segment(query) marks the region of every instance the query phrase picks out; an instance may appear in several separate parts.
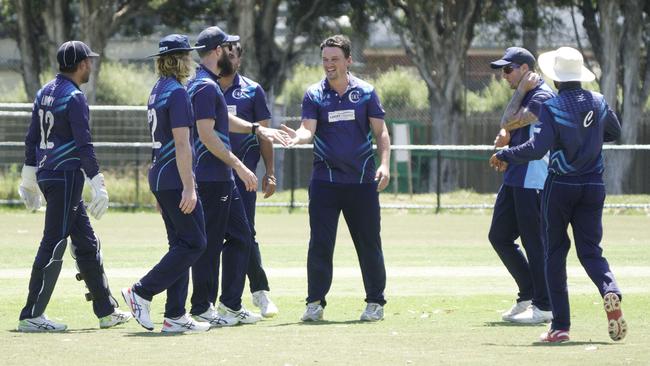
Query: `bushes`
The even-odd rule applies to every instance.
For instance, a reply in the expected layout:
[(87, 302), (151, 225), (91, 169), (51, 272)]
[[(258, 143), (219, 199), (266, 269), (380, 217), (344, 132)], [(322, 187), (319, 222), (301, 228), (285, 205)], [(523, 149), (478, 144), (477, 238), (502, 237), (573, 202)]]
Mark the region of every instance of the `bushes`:
[(374, 85), (382, 103), (386, 109), (399, 108), (428, 109), (428, 91), (426, 85), (415, 70), (402, 67), (397, 67), (390, 71), (381, 74), (373, 80), (368, 81)]
[(146, 105), (149, 94), (157, 78), (150, 65), (138, 65), (107, 61), (102, 63), (97, 88), (97, 104), (118, 105)]

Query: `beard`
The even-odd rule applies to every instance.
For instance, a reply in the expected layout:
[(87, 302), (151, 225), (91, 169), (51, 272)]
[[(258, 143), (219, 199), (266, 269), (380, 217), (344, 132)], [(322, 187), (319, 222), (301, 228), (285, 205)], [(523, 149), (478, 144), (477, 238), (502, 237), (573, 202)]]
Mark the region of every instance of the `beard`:
[(220, 71), (220, 76), (229, 76), (233, 74), (234, 74), (235, 70), (234, 64), (232, 62), (229, 58), (225, 51), (217, 62), (217, 65)]

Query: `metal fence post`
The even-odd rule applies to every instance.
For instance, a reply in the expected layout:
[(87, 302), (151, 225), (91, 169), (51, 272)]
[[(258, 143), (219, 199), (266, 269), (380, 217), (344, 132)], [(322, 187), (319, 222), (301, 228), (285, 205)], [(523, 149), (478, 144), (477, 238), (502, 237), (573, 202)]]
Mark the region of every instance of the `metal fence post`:
[(441, 171), (442, 173), (441, 164), (441, 150), (437, 150), (436, 154), (436, 158), (437, 162), (436, 167), (437, 172), (436, 175), (436, 196), (437, 200), (436, 209), (436, 213), (440, 213), (439, 212), (441, 208)]
[(140, 187), (139, 178), (140, 156), (140, 149), (139, 147), (135, 147), (136, 152), (135, 167), (134, 171), (135, 179), (135, 206), (136, 208), (140, 208)]
[(290, 201), (289, 212), (292, 212), (295, 207), (295, 200), (296, 178), (297, 180), (296, 173), (296, 148), (291, 148), (287, 150), (289, 150), (290, 159)]

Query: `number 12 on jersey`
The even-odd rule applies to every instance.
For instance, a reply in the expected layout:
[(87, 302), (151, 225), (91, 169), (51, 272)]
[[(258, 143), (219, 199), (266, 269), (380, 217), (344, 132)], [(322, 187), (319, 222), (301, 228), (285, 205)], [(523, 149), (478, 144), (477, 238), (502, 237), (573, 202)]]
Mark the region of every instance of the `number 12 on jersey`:
[(157, 141), (156, 140), (155, 135), (155, 131), (157, 127), (157, 117), (156, 110), (154, 109), (148, 109), (147, 114), (148, 118), (148, 122), (150, 126), (151, 133), (153, 146), (154, 149), (158, 149), (162, 146), (161, 142)]
[(52, 128), (54, 124), (54, 116), (52, 112), (48, 110), (49, 111), (44, 111), (43, 109), (39, 109), (38, 111), (41, 135), (40, 149), (50, 149), (54, 147), (53, 142), (48, 142), (48, 138), (51, 132)]

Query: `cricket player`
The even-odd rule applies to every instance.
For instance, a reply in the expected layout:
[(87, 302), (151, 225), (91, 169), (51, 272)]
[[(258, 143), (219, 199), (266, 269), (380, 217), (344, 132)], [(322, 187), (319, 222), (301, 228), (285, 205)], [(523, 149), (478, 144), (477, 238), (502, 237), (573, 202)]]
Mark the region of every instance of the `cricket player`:
[[(78, 279), (83, 279), (89, 291), (86, 298), (92, 301), (94, 314), (99, 318), (100, 328), (108, 328), (128, 321), (132, 317), (129, 313), (118, 310), (118, 304), (110, 291), (104, 270), (100, 243), (91, 226), (86, 210), (97, 219), (101, 218), (108, 208), (108, 195), (92, 144), (89, 123), (89, 110), (86, 98), (79, 87), (88, 81), (92, 68), (92, 58), (100, 56), (81, 41), (69, 41), (62, 44), (56, 53), (60, 71), (55, 78), (38, 91), (34, 102), (31, 121), (25, 141), (25, 159), (19, 193), (27, 208), (35, 211), (41, 207), (41, 192), (47, 203), (43, 236), (32, 267), (27, 301), (20, 314), (18, 330), (28, 332), (59, 331), (67, 330), (67, 326), (48, 319), (44, 312), (48, 304), (62, 267), (62, 263), (69, 237), (71, 246), (71, 253), (79, 270)], [(86, 209), (82, 198), (84, 180), (91, 186), (93, 199)]]
[[(507, 311), (502, 314), (502, 319), (510, 322), (534, 324), (548, 322), (552, 319), (552, 315), (544, 272), (544, 254), (540, 226), (540, 197), (547, 174), (548, 166), (547, 156), (539, 160), (535, 160), (519, 164), (510, 164), (504, 175), (504, 181), (499, 190), (494, 208), (492, 221), (488, 237), (494, 249), (518, 286), (518, 297), (515, 304)], [(501, 130), (495, 140), (495, 147), (514, 146), (527, 142), (539, 127), (537, 116), (541, 103), (555, 96), (552, 90), (534, 71), (536, 60), (528, 50), (518, 47), (510, 47), (505, 52), (502, 58), (491, 63), (491, 68), (502, 70), (502, 76), (515, 91), (503, 115), (501, 122)], [(527, 255), (525, 255), (515, 241), (519, 237)]]
[(189, 281), (189, 269), (203, 253), (206, 247), (205, 226), (202, 205), (197, 195), (193, 170), (194, 153), (192, 132), (194, 120), (191, 102), (184, 85), (192, 71), (190, 51), (199, 47), (191, 47), (186, 35), (172, 34), (160, 39), (158, 53), (149, 57), (156, 57), (156, 69), (159, 77), (150, 94), (147, 113), (149, 126), (153, 142), (152, 163), (148, 176), (150, 188), (155, 197), (167, 231), (169, 250), (149, 272), (130, 288), (122, 288), (122, 294), (136, 320), (147, 330), (153, 330), (154, 326), (150, 313), (150, 303), (154, 296), (166, 290), (167, 294), (162, 332), (177, 333), (206, 331), (210, 329), (210, 323), (196, 321), (186, 313), (185, 305)]
[(608, 321), (608, 329), (611, 339), (617, 341), (626, 337), (627, 327), (621, 309), (622, 295), (607, 261), (602, 255), (602, 213), (605, 196), (605, 188), (602, 177), (604, 169), (602, 151), (603, 142), (614, 141), (620, 136), (621, 130), (617, 116), (610, 108), (601, 94), (582, 89), (581, 82), (593, 81), (595, 77), (583, 64), (583, 58), (579, 51), (569, 47), (561, 47), (556, 50), (539, 55), (539, 66), (543, 73), (555, 82), (559, 95), (543, 103), (539, 112), (540, 128), (528, 142), (499, 151), (490, 158), (490, 165), (502, 170), (511, 163), (522, 163), (540, 158), (550, 150), (550, 164), (542, 198), (542, 232), (546, 258), (545, 269), (552, 307), (553, 319), (549, 330), (540, 336), (542, 342), (562, 342), (569, 341), (570, 315), (567, 282), (566, 259), (570, 246), (570, 240), (567, 233), (568, 224), (572, 226), (576, 252), (582, 265), (602, 296)]
[[(229, 56), (233, 52), (233, 44), (239, 41), (239, 37), (227, 34), (217, 26), (204, 29), (198, 36), (196, 45), (202, 48), (198, 51), (201, 61), (195, 76), (188, 84), (187, 89), (192, 101), (196, 122), (196, 149), (197, 157), (196, 176), (200, 198), (204, 206), (207, 232), (207, 250), (192, 267), (193, 292), (191, 313), (197, 319), (209, 322), (213, 327), (234, 325), (238, 323), (251, 324), (260, 320), (261, 316), (246, 309), (241, 303), (249, 260), (252, 236), (240, 193), (233, 180), (233, 169), (241, 180), (246, 191), (254, 192), (257, 188), (257, 177), (231, 151), (229, 132), (245, 133), (272, 141), (276, 139), (282, 143), (287, 133), (251, 123), (235, 117), (229, 117), (227, 105), (218, 83), (221, 74), (233, 74), (234, 68)], [(223, 261), (221, 294), (216, 310), (214, 305), (217, 299), (220, 258), (223, 251)], [(230, 239), (227, 244), (223, 243), (227, 227)]]
[[(267, 105), (266, 95), (263, 88), (256, 82), (238, 73), (241, 62), (242, 49), (241, 44), (238, 40), (230, 44), (234, 49), (229, 52), (230, 59), (234, 67), (234, 72), (229, 74), (222, 72), (218, 82), (224, 95), (228, 108), (229, 113), (248, 121), (257, 123), (261, 126), (269, 127), (271, 115)], [(251, 241), (252, 245), (248, 267), (248, 279), (254, 305), (258, 307), (263, 317), (272, 317), (278, 314), (278, 309), (269, 296), (270, 286), (262, 262), (259, 244), (256, 240), (255, 221), (255, 211), (257, 192), (246, 191), (244, 182), (236, 176), (235, 183), (241, 195), (252, 236)], [(274, 173), (274, 155), (272, 143), (258, 138), (248, 133), (231, 133), (229, 135), (232, 150), (248, 169), (255, 173), (261, 155), (264, 161), (266, 171), (262, 181), (262, 190), (266, 199), (275, 193), (276, 181)], [(226, 247), (232, 238), (226, 231)]]
[[(283, 125), (292, 138), (292, 144), (314, 143), (314, 166), (309, 191), (310, 238), (307, 262), (308, 286), (307, 307), (301, 319), (306, 322), (322, 320), (327, 294), (331, 286), (333, 266), (332, 262), (339, 216), (343, 212), (356, 249), (361, 269), (366, 296), (366, 307), (359, 318), (363, 321), (381, 321), (384, 315), (386, 275), (380, 235), (380, 217), (379, 194), (389, 183), (390, 140), (384, 120), (385, 113), (373, 86), (349, 73), (347, 68), (352, 64), (350, 40), (345, 36), (335, 35), (324, 40), (320, 45), (325, 78), (307, 89), (302, 104), (302, 123), (297, 131)], [(372, 142), (373, 134), (376, 140), (380, 164), (376, 170)]]

